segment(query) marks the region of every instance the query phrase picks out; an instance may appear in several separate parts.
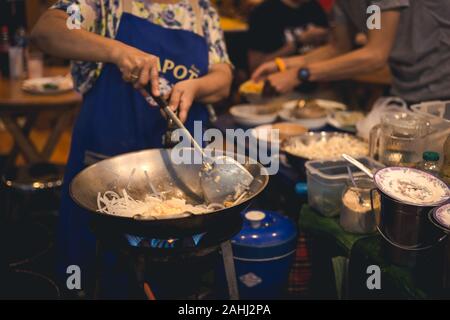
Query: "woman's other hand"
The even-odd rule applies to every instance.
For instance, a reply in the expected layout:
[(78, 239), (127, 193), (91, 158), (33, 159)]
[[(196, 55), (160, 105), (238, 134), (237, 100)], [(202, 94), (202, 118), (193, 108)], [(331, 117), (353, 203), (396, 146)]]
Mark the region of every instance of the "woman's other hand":
[(187, 80), (181, 81), (174, 85), (171, 92), (169, 101), (169, 105), (172, 110), (179, 110), (179, 117), (182, 122), (186, 121), (189, 110), (197, 96), (199, 89), (199, 84), (198, 79), (191, 79)]
[(150, 81), (151, 85), (152, 94), (156, 96), (160, 96), (159, 81), (158, 58), (155, 56), (144, 52), (140, 50), (124, 44), (120, 42), (112, 53), (112, 62), (117, 65), (122, 73), (122, 76), (125, 81), (133, 83), (136, 88), (141, 88), (146, 86)]
[(257, 68), (252, 75), (251, 79), (255, 82), (258, 82), (263, 80), (269, 75), (274, 73), (278, 71), (278, 67), (274, 61), (269, 61), (264, 63)]
[(283, 72), (278, 72), (271, 75), (266, 80), (275, 91), (280, 94), (284, 94), (293, 91), (300, 83), (297, 76), (298, 72), (298, 68), (293, 68), (287, 70)]

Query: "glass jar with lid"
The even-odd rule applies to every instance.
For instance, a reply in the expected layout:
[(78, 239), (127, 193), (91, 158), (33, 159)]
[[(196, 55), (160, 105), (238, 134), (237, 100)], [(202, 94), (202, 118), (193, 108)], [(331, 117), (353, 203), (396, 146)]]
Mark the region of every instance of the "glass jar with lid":
[[(340, 224), (344, 230), (348, 232), (362, 234), (374, 232), (379, 221), (380, 198), (378, 192), (375, 191), (375, 186), (372, 180), (368, 178), (362, 177), (360, 178), (354, 178), (355, 184), (349, 180), (346, 187), (343, 192), (342, 197), (342, 203), (340, 219)], [(373, 198), (371, 199), (371, 192)]]
[(431, 151), (427, 151), (423, 153), (423, 160), (419, 168), (437, 177), (439, 176), (440, 166), (439, 168), (439, 163), (440, 157), (439, 153)]

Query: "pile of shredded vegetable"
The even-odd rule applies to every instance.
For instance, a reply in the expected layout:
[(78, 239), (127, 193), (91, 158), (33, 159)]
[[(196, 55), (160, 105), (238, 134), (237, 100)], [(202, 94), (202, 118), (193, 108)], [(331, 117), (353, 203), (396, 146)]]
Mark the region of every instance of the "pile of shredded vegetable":
[(98, 212), (125, 217), (129, 217), (140, 216), (144, 218), (154, 217), (155, 218), (166, 216), (179, 215), (187, 213), (196, 215), (200, 215), (224, 208), (224, 206), (219, 204), (201, 205), (193, 205), (186, 203), (185, 199), (173, 197), (169, 199), (165, 199), (160, 195), (150, 195), (146, 196), (144, 201), (136, 200), (131, 197), (124, 188), (122, 191), (122, 195), (112, 191), (107, 191), (102, 194), (99, 191), (97, 199)]

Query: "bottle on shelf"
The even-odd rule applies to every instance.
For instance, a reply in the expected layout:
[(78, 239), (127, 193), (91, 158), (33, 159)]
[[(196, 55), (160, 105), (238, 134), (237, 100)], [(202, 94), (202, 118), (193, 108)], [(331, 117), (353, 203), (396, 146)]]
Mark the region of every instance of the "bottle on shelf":
[(438, 152), (428, 151), (427, 151), (423, 153), (423, 161), (421, 162), (420, 169), (429, 173), (430, 173), (435, 176), (439, 176), (440, 167), (439, 166), (439, 161), (440, 157)]
[(19, 27), (16, 31), (14, 37), (14, 45), (20, 47), (24, 48), (27, 47), (28, 40), (27, 37), (26, 32), (24, 27)]
[(9, 50), (10, 77), (13, 79), (21, 79), (24, 75), (26, 63), (27, 41), (25, 29), (23, 27), (19, 27), (16, 31), (14, 37), (13, 46)]
[(26, 31), (24, 27), (19, 27), (16, 32), (14, 38), (15, 42), (15, 46), (22, 48), (23, 54), (24, 67), (24, 71), (27, 71), (27, 67), (26, 63), (28, 59), (28, 37), (26, 33)]
[(0, 72), (2, 77), (9, 77), (10, 73), (9, 66), (9, 50), (10, 46), (9, 39), (9, 34), (8, 27), (6, 26), (1, 26), (0, 29)]

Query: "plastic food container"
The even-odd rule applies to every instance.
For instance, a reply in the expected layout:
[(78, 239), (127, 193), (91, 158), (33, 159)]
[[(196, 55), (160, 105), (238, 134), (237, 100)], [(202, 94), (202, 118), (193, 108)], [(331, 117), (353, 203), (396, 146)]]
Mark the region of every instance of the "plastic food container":
[[(309, 205), (315, 209), (321, 214), (327, 217), (339, 216), (341, 209), (341, 201), (343, 192), (347, 184), (348, 176), (347, 167), (351, 168), (354, 177), (365, 177), (364, 173), (343, 159), (336, 159), (334, 160), (315, 160), (306, 162), (305, 166), (307, 173), (308, 199)], [(382, 164), (368, 157), (360, 157), (358, 160), (374, 171), (384, 167)]]
[[(432, 151), (439, 152), (442, 156), (443, 152), (443, 146), (446, 139), (450, 132), (450, 121), (449, 117), (450, 109), (450, 100), (446, 101), (435, 101), (425, 102), (411, 106), (411, 110), (415, 113), (425, 118), (430, 123), (431, 132), (425, 138), (424, 145), (428, 146), (426, 151)], [(440, 162), (442, 164), (442, 158)]]

